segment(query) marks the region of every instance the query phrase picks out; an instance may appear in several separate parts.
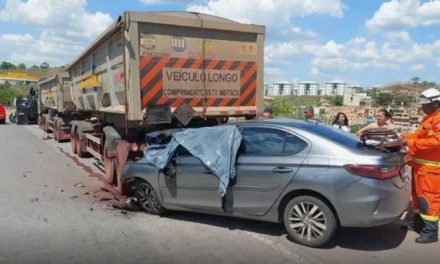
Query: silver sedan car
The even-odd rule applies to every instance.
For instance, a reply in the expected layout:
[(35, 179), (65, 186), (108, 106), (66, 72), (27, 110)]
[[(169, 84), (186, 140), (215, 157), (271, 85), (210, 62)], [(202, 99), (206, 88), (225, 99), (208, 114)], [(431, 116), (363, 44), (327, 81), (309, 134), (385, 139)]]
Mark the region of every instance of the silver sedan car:
[(127, 163), (124, 170), (124, 182), (130, 195), (136, 197), (142, 207), (149, 213), (161, 214), (165, 209), (198, 212), (282, 223), (290, 237), (298, 243), (313, 247), (319, 247), (331, 240), (339, 227), (369, 227), (387, 224), (395, 219), (407, 208), (410, 195), (410, 179), (404, 171), (404, 155), (392, 152), (386, 153), (365, 147), (356, 136), (317, 122), (278, 119), (232, 124), (238, 127), (243, 138), (237, 157), (236, 168), (236, 178), (227, 201), (229, 209), (225, 210), (224, 203), (217, 192), (219, 181), (199, 159), (182, 150), (176, 152), (173, 159), (175, 170), (173, 174), (165, 173), (142, 158), (138, 160)]

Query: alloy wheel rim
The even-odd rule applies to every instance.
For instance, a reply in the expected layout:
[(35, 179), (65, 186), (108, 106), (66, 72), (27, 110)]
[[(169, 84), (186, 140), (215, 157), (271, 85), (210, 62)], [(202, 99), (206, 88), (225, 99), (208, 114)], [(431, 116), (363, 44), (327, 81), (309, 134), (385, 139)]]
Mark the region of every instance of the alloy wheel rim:
[(327, 229), (327, 220), (323, 211), (316, 205), (312, 203), (306, 202), (301, 202), (294, 205), (291, 209), (289, 213), (289, 227), (303, 240), (312, 241), (321, 238), (324, 234)]
[(143, 185), (141, 189), (140, 187), (137, 191), (139, 202), (142, 206), (145, 209), (149, 212), (157, 212), (159, 207), (156, 200), (152, 189), (148, 187), (144, 186)]

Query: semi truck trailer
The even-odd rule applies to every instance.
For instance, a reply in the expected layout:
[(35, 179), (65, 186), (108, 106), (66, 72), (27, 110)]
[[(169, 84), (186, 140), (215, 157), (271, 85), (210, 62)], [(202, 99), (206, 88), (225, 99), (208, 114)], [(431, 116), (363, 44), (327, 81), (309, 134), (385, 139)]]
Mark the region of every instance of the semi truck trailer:
[(54, 131), (57, 139), (70, 139), (73, 152), (81, 157), (91, 155), (103, 161), (106, 181), (115, 184), (120, 192), (124, 191), (121, 182), (122, 170), (127, 159), (139, 157), (145, 144), (145, 133), (155, 130), (170, 128), (206, 126), (225, 122), (231, 117), (254, 118), (263, 111), (263, 57), (265, 30), (264, 26), (244, 24), (211, 15), (187, 12), (125, 12), (92, 43), (67, 67), (65, 73), (40, 82), (40, 88), (42, 108), (41, 122), (44, 129)]

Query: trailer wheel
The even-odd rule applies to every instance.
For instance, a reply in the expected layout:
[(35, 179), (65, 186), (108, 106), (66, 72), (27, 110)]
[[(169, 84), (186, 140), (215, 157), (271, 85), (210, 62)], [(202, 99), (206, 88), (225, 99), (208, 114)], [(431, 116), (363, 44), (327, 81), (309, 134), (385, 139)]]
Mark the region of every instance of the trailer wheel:
[(9, 121), (12, 123), (16, 123), (16, 117), (12, 112), (9, 116)]
[(57, 126), (58, 124), (59, 123), (55, 122), (53, 130), (53, 135), (55, 136), (53, 136), (55, 141), (58, 142), (59, 142), (58, 130)]
[(47, 133), (46, 132), (46, 127), (45, 123), (46, 125), (45, 118), (43, 115), (41, 123), (42, 121), (42, 124), (41, 124), (43, 132)]
[(77, 135), (76, 135), (77, 133), (75, 132), (71, 134), (71, 148), (73, 153), (76, 154), (77, 154), (76, 143), (76, 139)]
[(80, 135), (81, 134), (77, 133), (76, 142), (76, 148), (78, 157), (83, 158), (86, 156), (86, 153), (83, 151), (82, 144), (80, 137)]
[(116, 183), (118, 191), (120, 194), (125, 195), (127, 194), (126, 186), (123, 182), (123, 170), (124, 166), (126, 163), (129, 152), (128, 150), (129, 146), (128, 142), (124, 140), (119, 140), (117, 143), (117, 148), (116, 146), (117, 151), (116, 156)]
[(109, 157), (108, 152), (108, 148), (107, 141), (104, 145), (104, 149), (103, 154), (104, 164), (105, 178), (108, 183), (113, 184), (115, 183), (116, 169), (116, 158)]

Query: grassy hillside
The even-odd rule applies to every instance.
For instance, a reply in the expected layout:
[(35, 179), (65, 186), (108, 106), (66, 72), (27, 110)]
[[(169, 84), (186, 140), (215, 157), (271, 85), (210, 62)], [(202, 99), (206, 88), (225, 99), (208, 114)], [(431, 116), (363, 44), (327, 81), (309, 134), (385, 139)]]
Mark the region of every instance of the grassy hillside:
[(332, 105), (336, 104), (334, 103), (335, 97), (319, 96), (278, 96), (271, 100), (265, 100), (265, 107), (271, 107), (275, 116), (277, 117), (298, 118), (302, 118), (303, 114), (302, 111), (305, 106), (320, 106), (322, 102), (326, 102)]
[(0, 103), (6, 105), (4, 106), (12, 105), (14, 98), (20, 95), (27, 95), (31, 86), (29, 85), (17, 85), (13, 86), (7, 85), (0, 85)]

